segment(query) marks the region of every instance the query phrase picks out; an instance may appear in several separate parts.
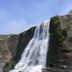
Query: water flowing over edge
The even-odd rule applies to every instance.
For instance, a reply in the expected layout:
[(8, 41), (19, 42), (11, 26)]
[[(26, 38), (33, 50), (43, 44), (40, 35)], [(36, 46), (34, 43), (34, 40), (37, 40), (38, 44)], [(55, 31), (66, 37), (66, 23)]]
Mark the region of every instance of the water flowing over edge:
[(35, 30), (33, 38), (32, 38), (26, 47), (22, 55), (20, 60), (16, 65), (13, 70), (9, 71), (10, 72), (42, 72), (42, 68), (44, 68), (46, 64), (46, 57), (48, 49), (49, 35), (49, 29), (50, 21), (47, 20), (47, 21), (42, 22), (41, 25), (37, 26)]

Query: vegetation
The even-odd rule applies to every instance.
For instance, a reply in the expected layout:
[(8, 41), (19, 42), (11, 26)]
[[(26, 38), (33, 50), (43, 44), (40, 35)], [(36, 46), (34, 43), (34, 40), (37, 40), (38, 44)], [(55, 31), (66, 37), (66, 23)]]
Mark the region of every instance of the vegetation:
[(9, 70), (13, 69), (16, 63), (15, 60), (10, 61), (8, 64), (7, 62), (3, 69), (3, 72), (9, 72)]
[(62, 51), (60, 51), (62, 47), (63, 42), (65, 39), (67, 35), (66, 30), (62, 30), (60, 24), (61, 26), (58, 16), (54, 16), (56, 17), (52, 17), (50, 23), (50, 37), (49, 48), (47, 58), (47, 66), (54, 66), (52, 65), (57, 64), (58, 66), (59, 62), (57, 59), (61, 60), (58, 58), (61, 58), (61, 56), (59, 56), (59, 53)]
[(64, 40), (66, 37), (66, 30), (62, 30), (60, 24), (60, 22), (57, 16), (53, 17), (51, 20), (51, 24), (53, 25), (51, 25), (53, 28), (50, 32), (54, 34), (57, 41), (60, 43), (63, 41), (64, 41)]

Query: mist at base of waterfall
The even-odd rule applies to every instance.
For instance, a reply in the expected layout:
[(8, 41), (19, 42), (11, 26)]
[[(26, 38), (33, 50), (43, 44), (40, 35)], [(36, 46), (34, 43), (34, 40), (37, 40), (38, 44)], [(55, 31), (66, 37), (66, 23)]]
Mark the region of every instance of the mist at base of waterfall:
[(36, 27), (33, 38), (32, 38), (26, 47), (22, 55), (20, 60), (16, 65), (13, 70), (9, 71), (10, 72), (42, 72), (42, 67), (43, 69), (46, 65), (46, 58), (48, 49), (49, 35), (49, 25), (50, 25), (49, 21), (45, 21), (43, 22), (42, 23), (42, 24)]

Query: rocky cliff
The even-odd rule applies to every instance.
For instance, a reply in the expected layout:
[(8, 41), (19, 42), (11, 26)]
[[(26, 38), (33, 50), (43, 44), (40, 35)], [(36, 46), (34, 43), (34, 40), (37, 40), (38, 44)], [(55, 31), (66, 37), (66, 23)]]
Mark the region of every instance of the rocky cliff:
[[(72, 12), (69, 13), (69, 14), (62, 16), (56, 16), (51, 18), (50, 23), (50, 38), (49, 45), (49, 49), (47, 53), (47, 62), (46, 60), (47, 69), (44, 69), (43, 72), (72, 72), (71, 70), (72, 68)], [(14, 67), (14, 66), (19, 60), (26, 46), (30, 40), (33, 36), (35, 28), (36, 27), (33, 27), (28, 30), (20, 34), (16, 35), (0, 35), (0, 72), (10, 72), (8, 71)]]
[(50, 37), (49, 48), (47, 58), (47, 67), (51, 68), (48, 70), (51, 72), (72, 72), (72, 12), (69, 13), (69, 14), (62, 16), (56, 16), (51, 18), (50, 27)]
[[(20, 58), (22, 53), (23, 53), (24, 49), (30, 40), (33, 36), (33, 35), (35, 28), (36, 27), (33, 27), (28, 30), (17, 35), (4, 35), (6, 36), (2, 35), (0, 37), (0, 59), (1, 57), (0, 62), (0, 72), (9, 72), (10, 69), (13, 69), (14, 65), (18, 62)], [(5, 58), (4, 59), (4, 57), (5, 57)], [(4, 60), (4, 61), (3, 62), (3, 60)]]
[(12, 59), (14, 55), (16, 55), (17, 46), (18, 40), (18, 36), (16, 35), (0, 35), (0, 72), (3, 72), (2, 69), (3, 71), (3, 68), (7, 62), (11, 61), (11, 59)]

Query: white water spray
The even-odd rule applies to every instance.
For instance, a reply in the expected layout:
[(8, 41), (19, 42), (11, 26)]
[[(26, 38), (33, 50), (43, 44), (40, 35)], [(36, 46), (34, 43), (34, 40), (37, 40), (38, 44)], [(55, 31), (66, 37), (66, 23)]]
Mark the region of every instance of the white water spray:
[(24, 51), (19, 62), (17, 63), (14, 69), (9, 72), (42, 72), (42, 68), (44, 68), (46, 64), (46, 57), (48, 48), (49, 34), (49, 25), (50, 25), (49, 21), (46, 21), (42, 22), (42, 24), (40, 26), (36, 27), (33, 38), (31, 39)]

